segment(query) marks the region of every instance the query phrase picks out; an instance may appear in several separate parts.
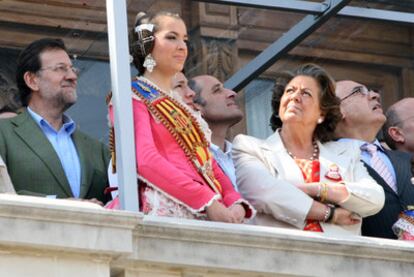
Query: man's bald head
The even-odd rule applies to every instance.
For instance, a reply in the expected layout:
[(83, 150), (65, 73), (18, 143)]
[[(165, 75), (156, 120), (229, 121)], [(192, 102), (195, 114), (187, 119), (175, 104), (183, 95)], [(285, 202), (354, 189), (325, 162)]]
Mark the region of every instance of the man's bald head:
[(349, 80), (344, 80), (336, 82), (336, 88), (335, 93), (337, 97), (341, 99), (345, 97), (349, 94), (353, 87), (360, 85), (359, 83)]
[(410, 97), (409, 98), (405, 98), (397, 102), (390, 106), (386, 113), (387, 119), (383, 127), (383, 132), (386, 143), (393, 149), (397, 149), (403, 151), (414, 153), (414, 98)]
[(387, 113), (390, 112), (394, 112), (400, 117), (407, 113), (408, 111), (413, 109), (414, 101), (414, 97), (406, 97), (408, 98), (404, 98), (391, 105), (387, 111)]

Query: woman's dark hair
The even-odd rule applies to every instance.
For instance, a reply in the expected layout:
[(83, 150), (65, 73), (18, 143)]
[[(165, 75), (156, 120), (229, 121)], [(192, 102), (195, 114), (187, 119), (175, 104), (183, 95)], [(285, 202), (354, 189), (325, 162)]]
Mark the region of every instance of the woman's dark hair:
[(324, 116), (324, 121), (315, 128), (314, 137), (322, 142), (325, 142), (334, 139), (334, 131), (338, 123), (342, 117), (340, 110), (340, 101), (335, 94), (335, 83), (332, 77), (320, 66), (313, 64), (305, 64), (298, 67), (291, 72), (282, 72), (277, 75), (274, 86), (271, 103), (272, 109), (272, 114), (270, 120), (270, 125), (273, 131), (282, 126), (282, 122), (279, 116), (279, 110), (281, 97), (284, 93), (287, 84), (294, 78), (298, 76), (307, 76), (315, 79), (320, 89), (319, 98), (319, 103), (321, 111)]
[(16, 80), (17, 86), (19, 90), (20, 96), (21, 101), (23, 106), (27, 106), (30, 99), (31, 90), (26, 84), (24, 77), (24, 73), (29, 72), (35, 73), (39, 71), (41, 67), (40, 54), (47, 50), (54, 49), (59, 49), (67, 51), (63, 41), (59, 39), (44, 38), (44, 39), (37, 40), (28, 45), (20, 54), (17, 60)]
[[(130, 31), (129, 36), (129, 44), (130, 52), (133, 58), (133, 62), (135, 66), (138, 71), (138, 75), (144, 74), (145, 70), (143, 66), (144, 61), (146, 56), (151, 53), (154, 47), (155, 39), (154, 35), (159, 29), (160, 21), (159, 23), (160, 17), (166, 16), (182, 20), (179, 15), (171, 12), (162, 11), (153, 15), (149, 15), (143, 12), (137, 14), (134, 26)], [(153, 24), (154, 27), (152, 31), (145, 29), (143, 29), (137, 32), (135, 28), (142, 24)]]

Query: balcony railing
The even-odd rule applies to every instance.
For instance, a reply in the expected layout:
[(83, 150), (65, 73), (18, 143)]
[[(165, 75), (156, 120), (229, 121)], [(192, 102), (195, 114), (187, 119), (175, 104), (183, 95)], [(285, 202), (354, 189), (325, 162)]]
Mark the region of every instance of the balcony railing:
[(3, 276), (153, 276), (198, 276), (341, 276), (411, 276), (414, 271), (414, 244), (407, 242), (360, 237), (327, 237), (321, 234), (267, 227), (197, 221), (172, 218), (150, 217), (125, 211), (109, 211), (89, 203), (66, 200), (57, 200), (11, 195), (0, 195), (0, 264)]

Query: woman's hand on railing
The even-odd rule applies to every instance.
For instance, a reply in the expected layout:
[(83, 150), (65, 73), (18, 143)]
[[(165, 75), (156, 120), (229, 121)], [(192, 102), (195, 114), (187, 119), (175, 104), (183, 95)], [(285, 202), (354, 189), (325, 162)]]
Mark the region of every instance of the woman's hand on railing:
[(244, 207), (240, 204), (235, 204), (229, 208), (232, 214), (234, 219), (236, 220), (235, 223), (242, 223), (246, 215), (246, 211)]
[[(237, 218), (241, 215), (240, 214), (239, 208), (234, 208), (233, 212), (232, 209), (226, 207), (221, 203), (217, 201), (213, 201), (213, 202), (206, 210), (208, 218), (212, 221), (217, 221), (231, 223), (239, 223), (242, 221)], [(241, 207), (242, 208), (244, 213), (244, 209)]]

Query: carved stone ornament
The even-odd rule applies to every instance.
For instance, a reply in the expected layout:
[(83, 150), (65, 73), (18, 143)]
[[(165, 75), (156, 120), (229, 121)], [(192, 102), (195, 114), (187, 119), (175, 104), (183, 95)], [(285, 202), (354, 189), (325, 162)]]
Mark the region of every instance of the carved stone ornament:
[(206, 42), (207, 49), (207, 55), (204, 59), (207, 64), (207, 74), (212, 75), (221, 80), (225, 80), (229, 78), (234, 71), (234, 67), (236, 62), (235, 55), (235, 46), (234, 42), (225, 41), (213, 39)]

